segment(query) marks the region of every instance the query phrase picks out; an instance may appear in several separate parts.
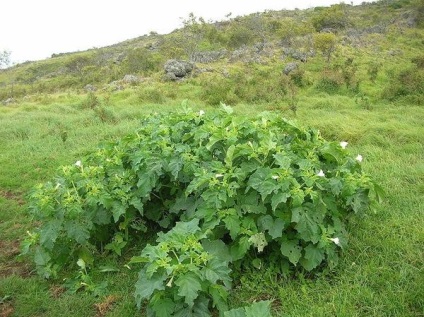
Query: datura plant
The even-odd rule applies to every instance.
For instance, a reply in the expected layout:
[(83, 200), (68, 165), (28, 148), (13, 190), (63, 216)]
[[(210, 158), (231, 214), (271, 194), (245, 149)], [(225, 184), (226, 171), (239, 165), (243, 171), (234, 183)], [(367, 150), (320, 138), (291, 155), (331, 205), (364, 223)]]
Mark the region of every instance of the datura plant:
[[(216, 309), (223, 315), (227, 310), (227, 297), (231, 288), (232, 272), (245, 265), (260, 270), (265, 262), (279, 273), (287, 274), (291, 269), (313, 271), (337, 265), (340, 250), (347, 247), (346, 221), (350, 216), (366, 213), (381, 196), (381, 188), (361, 170), (362, 155), (348, 153), (346, 141), (325, 141), (317, 130), (301, 127), (272, 113), (263, 113), (254, 118), (233, 114), (232, 108), (222, 105), (222, 110), (209, 113), (184, 110), (177, 113), (153, 114), (143, 117), (138, 131), (115, 142), (102, 146), (86, 157), (80, 158), (72, 165), (62, 167), (54, 181), (39, 185), (30, 194), (30, 212), (39, 227), (30, 232), (25, 245), (25, 252), (32, 254), (38, 271), (44, 277), (54, 277), (64, 268), (69, 270), (82, 260), (88, 268), (96, 268), (96, 258), (103, 253), (120, 256), (127, 250), (139, 247), (139, 255), (132, 258), (130, 265), (140, 267), (139, 277), (134, 289), (137, 305), (145, 305), (152, 316), (210, 316), (209, 310)], [(244, 316), (246, 310), (240, 309), (239, 316)], [(254, 307), (270, 308), (265, 304)]]

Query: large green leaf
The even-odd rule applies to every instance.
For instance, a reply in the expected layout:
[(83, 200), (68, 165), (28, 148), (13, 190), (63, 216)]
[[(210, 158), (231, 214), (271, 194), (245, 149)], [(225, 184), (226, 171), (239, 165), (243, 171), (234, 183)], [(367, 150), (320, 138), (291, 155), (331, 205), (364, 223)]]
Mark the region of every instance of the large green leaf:
[(300, 263), (306, 270), (310, 271), (317, 267), (321, 263), (324, 258), (324, 250), (319, 248), (313, 244), (309, 244), (308, 246), (304, 248), (305, 254), (300, 261)]
[(301, 257), (301, 252), (302, 248), (298, 245), (298, 240), (284, 240), (281, 242), (281, 246), (280, 248), (281, 252), (284, 256), (288, 257), (289, 261), (295, 265), (296, 265)]
[(155, 316), (158, 317), (167, 317), (172, 316), (173, 313), (175, 309), (175, 305), (174, 301), (168, 298), (162, 298), (158, 300), (157, 300), (151, 305), (151, 309), (155, 312)]
[(149, 299), (156, 290), (165, 290), (165, 281), (168, 275), (164, 274), (158, 273), (153, 274), (151, 278), (148, 278), (144, 270), (140, 270), (139, 277), (135, 285), (136, 290), (135, 293), (135, 299), (139, 308), (143, 300)]
[(200, 278), (195, 274), (190, 272), (180, 276), (175, 280), (175, 285), (179, 286), (178, 291), (178, 295), (182, 296), (185, 298), (184, 302), (190, 306), (191, 308), (194, 304), (194, 300), (198, 297), (198, 292), (202, 289)]

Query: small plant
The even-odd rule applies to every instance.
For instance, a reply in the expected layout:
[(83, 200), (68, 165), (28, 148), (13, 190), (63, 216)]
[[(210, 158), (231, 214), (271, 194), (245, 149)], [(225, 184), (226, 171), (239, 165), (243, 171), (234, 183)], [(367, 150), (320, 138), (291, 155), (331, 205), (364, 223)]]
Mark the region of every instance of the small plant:
[(83, 108), (88, 109), (94, 109), (100, 105), (100, 101), (98, 97), (94, 94), (96, 93), (90, 91), (87, 95), (86, 99), (82, 102), (82, 104)]
[(364, 94), (358, 94), (355, 99), (356, 104), (360, 105), (362, 107), (367, 110), (371, 110), (371, 103), (369, 97)]

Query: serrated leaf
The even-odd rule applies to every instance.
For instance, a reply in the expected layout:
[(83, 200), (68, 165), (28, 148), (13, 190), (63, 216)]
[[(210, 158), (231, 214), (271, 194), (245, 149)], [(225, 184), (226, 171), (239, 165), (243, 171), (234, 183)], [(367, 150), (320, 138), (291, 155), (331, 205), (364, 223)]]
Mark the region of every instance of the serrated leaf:
[(331, 178), (328, 183), (330, 187), (332, 193), (337, 196), (338, 195), (340, 194), (343, 187), (343, 185), (340, 179), (336, 178)]
[(219, 261), (229, 263), (232, 259), (229, 250), (228, 246), (221, 240), (212, 240), (214, 241), (207, 240), (203, 240), (202, 243), (204, 250), (215, 257), (219, 258)]
[(193, 307), (179, 307), (179, 309), (174, 313), (173, 317), (211, 317), (211, 313), (210, 313), (208, 308), (209, 304), (209, 300), (208, 299), (204, 297), (200, 297), (200, 298), (196, 300)]
[(285, 224), (284, 220), (278, 218), (274, 221), (273, 225), (269, 228), (268, 232), (273, 239), (275, 239), (281, 237), (282, 237)]
[(138, 280), (135, 286), (136, 289), (135, 294), (137, 305), (139, 308), (142, 301), (150, 298), (153, 293), (157, 290), (165, 290), (165, 281), (168, 275), (157, 273), (153, 274), (151, 278), (148, 278), (146, 273), (144, 269), (140, 271)]
[(267, 231), (271, 229), (274, 223), (274, 220), (272, 216), (270, 215), (264, 215), (259, 218), (258, 217), (258, 221), (259, 229), (262, 231)]
[(235, 240), (237, 236), (240, 231), (240, 219), (237, 214), (230, 214), (223, 218), (223, 222), (225, 223), (225, 227), (229, 230), (231, 238), (234, 240)]
[(115, 223), (117, 223), (122, 215), (124, 215), (126, 211), (126, 206), (125, 206), (121, 203), (117, 201), (116, 200), (113, 204), (112, 211), (113, 218)]
[(271, 202), (271, 206), (273, 211), (275, 211), (277, 209), (278, 205), (282, 203), (286, 203), (288, 198), (290, 197), (290, 193), (286, 192), (278, 192), (273, 195), (272, 194)]
[(259, 317), (257, 316), (266, 317), (272, 317), (271, 314), (270, 307), (271, 309), (271, 301), (262, 301), (254, 303), (252, 305), (245, 307), (245, 313), (246, 317)]
[(228, 310), (227, 302), (228, 292), (222, 285), (215, 284), (211, 284), (208, 290), (213, 302), (213, 306), (217, 308), (220, 312), (223, 312)]
[(303, 208), (299, 207), (292, 210), (292, 221), (297, 223), (294, 228), (298, 231), (302, 240), (306, 241), (310, 241), (316, 244), (320, 239), (320, 229), (318, 223), (321, 223), (323, 215), (321, 214), (319, 210), (314, 210), (311, 208)]
[(245, 310), (244, 308), (235, 308), (237, 309), (232, 309), (228, 311), (224, 312), (224, 317), (246, 317)]
[(174, 178), (174, 180), (178, 179), (178, 175), (181, 170), (183, 167), (183, 163), (180, 157), (178, 156), (176, 157), (174, 157), (169, 161), (168, 168)]
[(195, 274), (190, 272), (180, 276), (175, 280), (175, 284), (179, 287), (178, 291), (178, 295), (183, 296), (185, 299), (185, 303), (189, 305), (191, 308), (194, 304), (194, 300), (198, 297), (198, 293), (201, 289), (201, 285), (199, 277)]
[(175, 304), (171, 299), (167, 298), (163, 298), (163, 299), (156, 300), (150, 307), (155, 313), (155, 317), (167, 317), (172, 316), (173, 313), (175, 308)]
[(282, 153), (277, 153), (273, 155), (273, 156), (276, 161), (276, 163), (279, 167), (283, 169), (287, 169), (289, 168), (291, 163), (291, 159), (286, 155)]
[(90, 236), (89, 229), (86, 223), (85, 226), (84, 226), (75, 221), (69, 221), (65, 223), (64, 228), (67, 232), (68, 237), (75, 240), (77, 243), (81, 244), (85, 244), (87, 240), (88, 240)]
[(34, 257), (34, 262), (35, 262), (37, 266), (44, 266), (51, 260), (51, 256), (42, 248), (37, 246)]
[(298, 245), (298, 240), (286, 240), (281, 242), (281, 244), (280, 249), (282, 254), (287, 257), (292, 264), (296, 265), (301, 257), (301, 252), (302, 248)]
[(204, 268), (203, 271), (205, 275), (205, 278), (213, 284), (216, 284), (218, 280), (222, 281), (225, 285), (229, 285), (231, 283), (231, 279), (229, 276), (231, 269), (229, 268), (227, 263), (222, 261), (219, 257), (215, 257), (210, 260)]
[(304, 257), (300, 260), (300, 263), (306, 270), (310, 271), (317, 267), (320, 264), (324, 258), (324, 250), (321, 249), (311, 244), (308, 245), (308, 246), (304, 248), (305, 253)]
[(42, 227), (40, 231), (40, 244), (44, 246), (46, 248), (51, 250), (52, 249), (59, 234), (61, 228), (62, 222), (61, 220), (52, 220), (50, 221), (45, 223)]
[(231, 245), (230, 251), (233, 261), (236, 261), (242, 258), (247, 252), (251, 245), (249, 241), (249, 237), (243, 235), (240, 239), (235, 241), (233, 245), (232, 247)]

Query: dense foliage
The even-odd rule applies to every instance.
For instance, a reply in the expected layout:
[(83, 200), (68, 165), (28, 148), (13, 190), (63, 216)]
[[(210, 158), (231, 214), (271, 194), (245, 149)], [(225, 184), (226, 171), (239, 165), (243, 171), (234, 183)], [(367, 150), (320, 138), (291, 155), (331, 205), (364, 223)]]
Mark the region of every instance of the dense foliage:
[(259, 269), (265, 265), (279, 273), (287, 273), (295, 267), (310, 271), (325, 265), (333, 267), (337, 264), (339, 250), (347, 245), (346, 221), (350, 214), (362, 214), (369, 209), (371, 192), (379, 189), (370, 178), (361, 171), (362, 156), (351, 157), (345, 148), (347, 142), (327, 142), (317, 130), (301, 128), (273, 113), (264, 113), (255, 118), (232, 115), (232, 108), (224, 105), (221, 111), (208, 114), (186, 110), (179, 113), (148, 115), (143, 119), (137, 132), (111, 144), (105, 146), (71, 166), (63, 166), (56, 180), (37, 186), (30, 196), (30, 212), (40, 225), (27, 242), (28, 251), (32, 253), (39, 273), (45, 277), (57, 276), (58, 272), (65, 267), (95, 267), (98, 254), (110, 252), (119, 255), (130, 247), (143, 248), (139, 256), (134, 256), (131, 261), (134, 265), (142, 263), (135, 294), (138, 305), (148, 301), (148, 310), (156, 316), (209, 316), (209, 307), (214, 307), (222, 313), (228, 310), (226, 302), (234, 271), (246, 266)]

